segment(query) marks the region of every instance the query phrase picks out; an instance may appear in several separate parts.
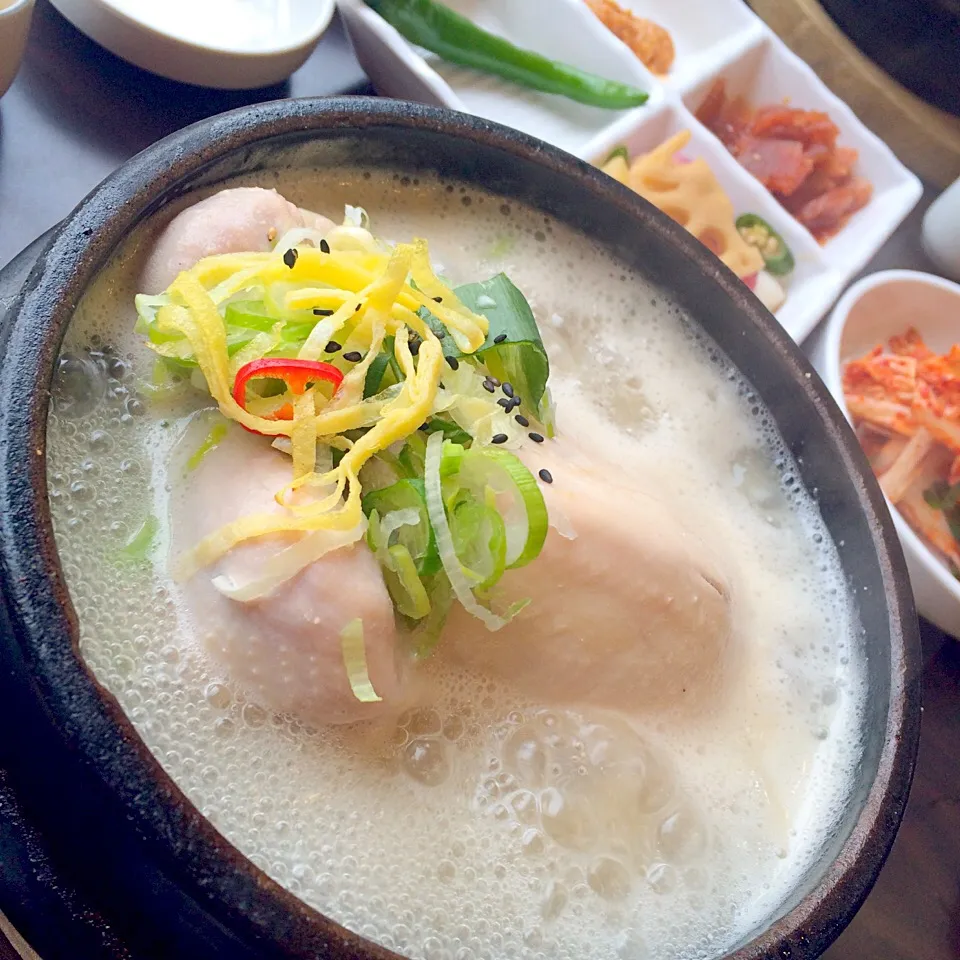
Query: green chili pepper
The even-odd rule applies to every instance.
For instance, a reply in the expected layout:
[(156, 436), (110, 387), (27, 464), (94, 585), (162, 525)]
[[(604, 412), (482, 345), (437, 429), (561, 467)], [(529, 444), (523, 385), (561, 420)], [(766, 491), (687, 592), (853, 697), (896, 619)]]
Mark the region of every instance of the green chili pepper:
[(785, 276), (794, 270), (795, 260), (789, 247), (780, 235), (762, 218), (755, 214), (749, 213), (739, 216), (735, 223), (740, 236), (750, 245), (758, 249), (763, 257), (766, 270), (774, 276)]
[(453, 10), (432, 0), (366, 0), (367, 4), (389, 23), (410, 42), (431, 51), (447, 61), (499, 76), (523, 86), (569, 98), (578, 102), (609, 109), (623, 109), (644, 104), (648, 98), (647, 93), (631, 86), (599, 77), (515, 46), (507, 40), (487, 32)]

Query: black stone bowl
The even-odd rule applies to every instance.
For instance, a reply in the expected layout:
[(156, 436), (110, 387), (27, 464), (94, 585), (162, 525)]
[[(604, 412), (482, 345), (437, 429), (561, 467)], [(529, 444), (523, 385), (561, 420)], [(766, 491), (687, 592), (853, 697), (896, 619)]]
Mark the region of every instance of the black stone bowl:
[(45, 474), (45, 434), (52, 373), (64, 331), (87, 285), (135, 224), (190, 190), (275, 166), (328, 164), (356, 157), (396, 170), (429, 171), (491, 189), (568, 223), (645, 274), (694, 316), (752, 383), (773, 413), (836, 542), (863, 627), (870, 671), (863, 759), (844, 819), (835, 835), (776, 916), (730, 954), (738, 960), (801, 960), (819, 955), (842, 929), (866, 896), (892, 844), (908, 795), (919, 732), (919, 641), (906, 569), (884, 501), (851, 430), (805, 358), (745, 286), (687, 233), (639, 197), (589, 166), (524, 134), (457, 113), (398, 102), (349, 98), (276, 102), (238, 110), (185, 129), (138, 155), (102, 184), (44, 241), (6, 270), (6, 293), (12, 296), (3, 327), (0, 378), (0, 574), (2, 578), (0, 665), (0, 907), (46, 960), (104, 957), (303, 958), (385, 958), (393, 955), (321, 916), (276, 885), (228, 844), (166, 776), (111, 696), (99, 686), (78, 655), (76, 617), (66, 590), (51, 529)]

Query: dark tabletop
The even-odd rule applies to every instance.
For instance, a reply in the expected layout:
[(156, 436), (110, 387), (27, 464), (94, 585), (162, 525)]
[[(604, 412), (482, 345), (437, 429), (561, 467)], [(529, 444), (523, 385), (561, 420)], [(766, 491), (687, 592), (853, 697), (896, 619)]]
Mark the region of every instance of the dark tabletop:
[[(228, 93), (190, 87), (156, 78), (117, 59), (77, 32), (43, 0), (38, 1), (25, 62), (13, 87), (0, 101), (0, 267), (30, 241), (66, 215), (90, 189), (125, 160), (161, 137), (189, 123), (243, 104), (292, 96), (323, 95), (364, 88), (367, 79), (354, 59), (339, 23), (335, 21), (307, 63), (286, 84), (256, 92)], [(893, 852), (865, 906), (826, 957), (830, 960), (956, 960), (960, 955), (960, 646), (927, 624), (922, 624), (926, 663), (922, 742), (911, 800)], [(919, 248), (920, 216), (933, 195), (928, 190), (920, 206), (865, 271), (898, 267), (932, 270)], [(9, 949), (0, 933), (0, 960)]]

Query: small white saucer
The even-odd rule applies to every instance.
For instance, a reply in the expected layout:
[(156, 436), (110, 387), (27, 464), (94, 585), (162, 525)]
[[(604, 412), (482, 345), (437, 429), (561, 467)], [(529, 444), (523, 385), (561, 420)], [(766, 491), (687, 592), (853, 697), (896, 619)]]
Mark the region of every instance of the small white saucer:
[(336, 0), (50, 0), (58, 11), (86, 35), (118, 56), (152, 73), (181, 82), (222, 89), (252, 89), (282, 82), (304, 62), (331, 21)]

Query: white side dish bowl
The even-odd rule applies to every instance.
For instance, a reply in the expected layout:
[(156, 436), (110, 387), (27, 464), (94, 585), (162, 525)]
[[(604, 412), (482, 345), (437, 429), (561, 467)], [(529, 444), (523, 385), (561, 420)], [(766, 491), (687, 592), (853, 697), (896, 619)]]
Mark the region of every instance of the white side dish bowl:
[[(852, 286), (839, 301), (811, 350), (811, 360), (846, 416), (851, 419), (844, 400), (842, 384), (843, 363), (861, 355), (911, 326), (915, 327), (930, 348), (938, 352), (945, 352), (960, 339), (960, 285), (929, 274), (903, 270), (890, 270), (869, 275)], [(888, 503), (905, 555), (919, 612), (950, 635), (960, 638), (960, 583), (911, 528), (893, 505)]]
[(0, 0), (0, 97), (9, 89), (19, 69), (25, 48), (34, 6), (34, 0)]
[(330, 23), (336, 0), (146, 0), (51, 0), (56, 9), (82, 32), (114, 54), (146, 70), (172, 80), (221, 89), (253, 89), (280, 83), (303, 64)]
[[(788, 241), (797, 262), (784, 305), (775, 313), (783, 328), (798, 342), (807, 337), (852, 277), (859, 272), (917, 202), (922, 191), (920, 182), (894, 155), (741, 0), (620, 0), (620, 5), (667, 28), (677, 55), (668, 76), (655, 78), (617, 37), (602, 25), (582, 0), (442, 0), (478, 25), (520, 46), (605, 77), (637, 86), (650, 93), (647, 104), (630, 110), (606, 110), (535, 92), (479, 72), (446, 63), (411, 44), (361, 0), (337, 0), (359, 61), (380, 94), (451, 107), (520, 129), (593, 163), (602, 163), (613, 147), (624, 143), (631, 152), (649, 150), (682, 128), (694, 132), (688, 155), (703, 157), (734, 204), (736, 214), (758, 213)], [(858, 150), (857, 173), (872, 181), (874, 192), (871, 201), (822, 247), (693, 115), (715, 79), (725, 77), (730, 95), (742, 95), (755, 105), (785, 102), (799, 108), (825, 111), (840, 129), (839, 144)]]

